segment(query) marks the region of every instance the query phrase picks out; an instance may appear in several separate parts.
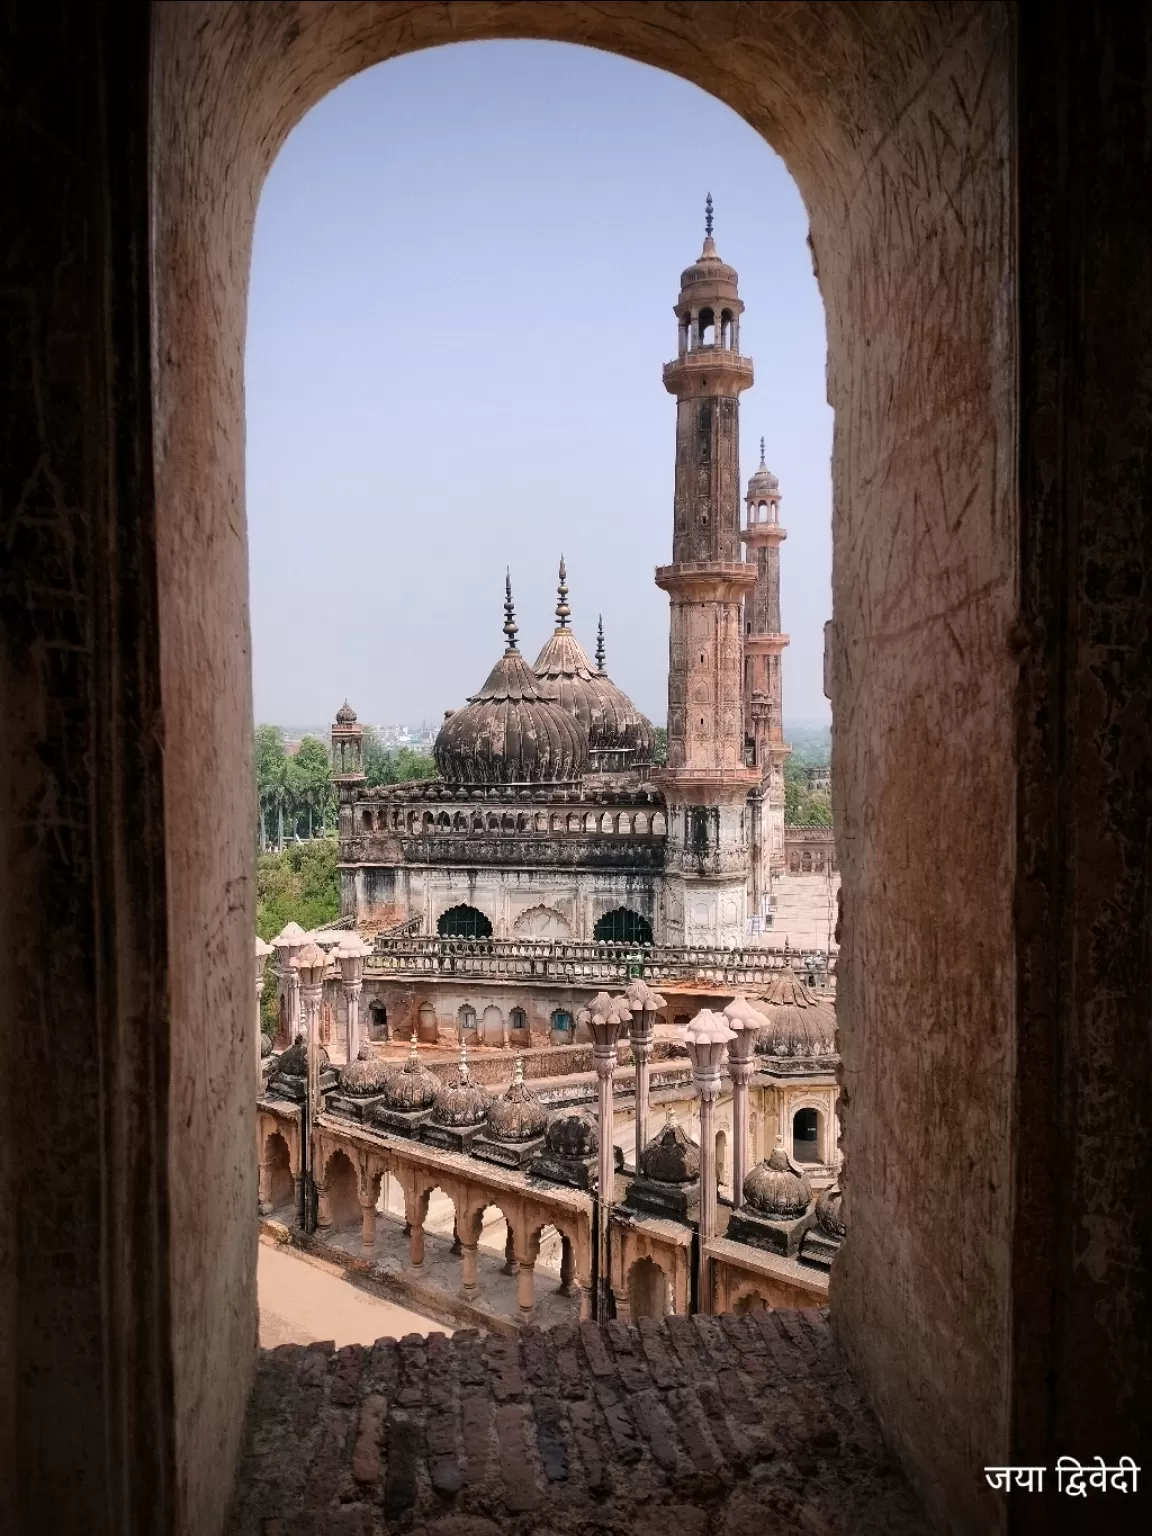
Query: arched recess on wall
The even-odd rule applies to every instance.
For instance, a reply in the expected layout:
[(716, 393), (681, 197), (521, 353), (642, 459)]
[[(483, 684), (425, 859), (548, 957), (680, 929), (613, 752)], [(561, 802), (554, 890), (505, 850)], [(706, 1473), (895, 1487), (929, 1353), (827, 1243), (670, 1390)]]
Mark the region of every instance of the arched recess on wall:
[(528, 909), (517, 918), (513, 930), (516, 937), (525, 939), (552, 940), (571, 939), (572, 929), (566, 918), (552, 906), (539, 905)]
[(819, 1110), (813, 1107), (803, 1107), (795, 1110), (792, 1119), (792, 1129), (793, 1159), (799, 1163), (817, 1163), (821, 1161), (821, 1138), (823, 1116)]
[(488, 938), (492, 936), (492, 925), (490, 919), (477, 908), (462, 904), (448, 909), (441, 914), (437, 922), (437, 934), (442, 937), (473, 939)]
[(628, 1297), (631, 1320), (635, 1321), (641, 1318), (661, 1319), (673, 1312), (671, 1280), (664, 1269), (647, 1255), (636, 1260), (629, 1271), (628, 1280)]
[(593, 937), (596, 942), (647, 946), (653, 944), (653, 931), (648, 919), (631, 909), (620, 907), (611, 910), (602, 915), (595, 924)]
[(370, 1040), (385, 1041), (388, 1037), (388, 1017), (386, 1005), (379, 1001), (372, 1001), (368, 1007), (368, 1034)]

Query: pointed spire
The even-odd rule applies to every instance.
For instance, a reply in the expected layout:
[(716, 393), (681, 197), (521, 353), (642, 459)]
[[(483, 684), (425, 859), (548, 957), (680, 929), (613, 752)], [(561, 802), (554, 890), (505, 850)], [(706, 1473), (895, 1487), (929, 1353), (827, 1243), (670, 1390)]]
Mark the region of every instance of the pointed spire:
[(666, 1112), (665, 1127), (674, 1127), (676, 1123), (676, 1117), (673, 1105), (670, 1102), (666, 1107)]
[(461, 1082), (467, 1082), (469, 1079), (469, 1069), (467, 1055), (466, 1044), (462, 1041), (460, 1052), (459, 1074)]
[(595, 656), (598, 674), (605, 674), (605, 651), (602, 615), (598, 617), (597, 643)]
[(566, 568), (564, 558), (561, 554), (559, 569), (558, 599), (555, 611), (558, 629), (563, 629), (567, 627), (571, 611), (567, 601), (568, 589), (566, 582)]
[(414, 1028), (410, 1042), (410, 1052), (409, 1057), (411, 1065), (415, 1066), (418, 1061), (418, 1045), (417, 1034)]
[(506, 570), (506, 593), (504, 605), (505, 617), (503, 631), (507, 639), (507, 651), (515, 652), (517, 648), (516, 638), (518, 631), (518, 627), (515, 621), (515, 614), (510, 581), (510, 572)]
[(706, 239), (711, 239), (713, 235), (713, 202), (710, 190), (706, 196), (705, 213), (705, 231)]
[(523, 1086), (524, 1080), (524, 1066), (522, 1056), (516, 1056), (514, 1066), (514, 1085), (519, 1086)]
[(759, 468), (762, 469), (766, 468), (765, 455), (765, 439), (762, 435), (760, 439), (760, 461)]

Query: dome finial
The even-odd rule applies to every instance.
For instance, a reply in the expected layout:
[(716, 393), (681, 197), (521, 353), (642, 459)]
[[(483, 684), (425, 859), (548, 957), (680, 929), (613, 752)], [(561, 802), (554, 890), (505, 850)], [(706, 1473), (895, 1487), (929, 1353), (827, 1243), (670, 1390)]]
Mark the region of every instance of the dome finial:
[(760, 439), (760, 469), (766, 468), (765, 455), (765, 439), (762, 435)]
[(418, 1062), (418, 1045), (417, 1034), (414, 1028), (411, 1036), (410, 1045), (410, 1062), (414, 1064)]
[(566, 582), (566, 569), (564, 557), (561, 554), (559, 568), (558, 598), (555, 612), (558, 629), (566, 629), (570, 615), (570, 608), (567, 601), (568, 589)]
[(514, 1066), (514, 1084), (522, 1086), (524, 1082), (524, 1066), (522, 1056), (516, 1056)]
[(461, 1082), (468, 1082), (469, 1078), (469, 1067), (467, 1057), (466, 1043), (462, 1041), (460, 1052), (459, 1075)]
[(705, 233), (707, 240), (713, 237), (713, 202), (710, 190), (706, 196), (705, 215)]
[(598, 618), (597, 644), (595, 656), (598, 674), (605, 674), (605, 650), (602, 614)]
[(517, 651), (517, 639), (518, 627), (515, 621), (514, 606), (512, 596), (510, 580), (510, 571), (506, 570), (506, 593), (504, 605), (505, 617), (503, 631), (507, 639), (507, 651), (513, 652)]

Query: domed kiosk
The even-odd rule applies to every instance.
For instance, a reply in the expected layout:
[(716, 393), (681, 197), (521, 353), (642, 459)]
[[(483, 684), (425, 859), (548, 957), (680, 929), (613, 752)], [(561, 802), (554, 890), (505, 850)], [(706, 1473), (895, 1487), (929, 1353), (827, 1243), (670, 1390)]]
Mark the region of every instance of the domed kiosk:
[(817, 1069), (827, 1071), (836, 1059), (836, 1018), (834, 1005), (830, 1000), (819, 997), (794, 973), (790, 966), (784, 966), (757, 1004), (766, 1021), (766, 1026), (758, 1032), (755, 1048), (758, 1058), (758, 1068), (776, 1075), (797, 1075)]
[(413, 1138), (419, 1137), (421, 1127), (429, 1118), (442, 1082), (420, 1059), (417, 1036), (412, 1034), (408, 1061), (398, 1071), (394, 1068), (386, 1079), (382, 1099), (374, 1108), (372, 1118), (373, 1124), (385, 1131)]
[(642, 1151), (637, 1175), (628, 1186), (625, 1204), (631, 1209), (652, 1215), (683, 1221), (696, 1221), (699, 1215), (700, 1159), (699, 1148), (686, 1134), (669, 1106), (665, 1123)]
[(565, 1108), (553, 1113), (546, 1127), (543, 1147), (532, 1160), (529, 1172), (550, 1181), (586, 1190), (594, 1188), (596, 1183), (599, 1142), (598, 1124), (593, 1113), (585, 1109)]
[(522, 1058), (516, 1057), (513, 1082), (505, 1092), (491, 1100), (487, 1113), (487, 1126), (472, 1142), (471, 1153), (480, 1159), (515, 1168), (524, 1168), (545, 1145), (544, 1138), (548, 1123), (548, 1112), (537, 1096), (525, 1085)]
[(792, 1164), (778, 1138), (773, 1152), (748, 1173), (743, 1185), (744, 1205), (730, 1217), (727, 1238), (792, 1258), (798, 1253), (802, 1239), (815, 1220), (811, 1187), (806, 1177)]
[(462, 1044), (458, 1067), (454, 1076), (440, 1085), (434, 1098), (429, 1119), (421, 1126), (421, 1138), (430, 1144), (455, 1152), (468, 1152), (474, 1139), (485, 1127), (491, 1097), (483, 1087), (471, 1079), (467, 1058), (467, 1048)]
[(338, 1089), (328, 1099), (327, 1110), (365, 1123), (370, 1119), (374, 1108), (383, 1101), (388, 1078), (395, 1070), (395, 1063), (372, 1049), (366, 1042), (361, 1042), (357, 1058), (338, 1070)]

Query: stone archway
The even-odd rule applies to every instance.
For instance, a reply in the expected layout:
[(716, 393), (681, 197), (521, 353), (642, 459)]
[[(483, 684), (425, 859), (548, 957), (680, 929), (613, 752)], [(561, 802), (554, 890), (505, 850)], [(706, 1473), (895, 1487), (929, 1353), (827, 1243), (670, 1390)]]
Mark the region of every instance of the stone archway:
[[(151, 162), (155, 204), (140, 227), (156, 229), (154, 315), (158, 604), (163, 615), (164, 803), (228, 807), (212, 849), (201, 845), (194, 816), (166, 830), (172, 931), (189, 939), (173, 951), (172, 1083), (226, 1082), (227, 1107), (201, 1092), (204, 1114), (186, 1132), (193, 1150), (226, 1168), (252, 1159), (237, 1127), (243, 1090), (225, 1044), (252, 1028), (239, 1007), (224, 1031), (197, 971), (250, 837), (249, 814), (233, 794), (249, 722), (243, 495), (243, 287), (258, 187), (285, 135), (316, 100), (352, 73), (414, 48), (500, 36), (531, 36), (606, 48), (679, 73), (732, 106), (783, 155), (805, 198), (829, 326), (828, 393), (835, 410), (835, 595), (828, 664), (842, 760), (868, 766), (838, 784), (845, 841), (841, 1048), (854, 1081), (854, 1237), (835, 1278), (840, 1334), (890, 1426), (960, 1509), (979, 1499), (951, 1447), (967, 1446), (965, 1465), (995, 1461), (1004, 1435), (1007, 1306), (991, 1251), (1008, 1232), (1012, 1183), (1007, 1140), (996, 1132), (1010, 1118), (1012, 889), (1010, 860), (987, 860), (1013, 836), (1015, 659), (1003, 640), (1015, 615), (1016, 532), (1012, 496), (1014, 382), (1006, 8), (962, 3), (955, 7), (578, 5), (566, 4), (259, 7), (160, 5), (156, 11)], [(913, 1168), (895, 1164), (869, 1129), (923, 1099), (922, 1002), (905, 983), (908, 956), (932, 952), (939, 913), (930, 879), (947, 866), (956, 890), (982, 889), (979, 917), (956, 924), (939, 985), (937, 1073), (984, 1089), (940, 1105), (940, 1149), (975, 1140), (999, 1159), (992, 1211), (956, 1180), (941, 1149)], [(916, 1293), (918, 1255), (930, 1246), (942, 1264), (970, 1263), (961, 1233), (988, 1232), (983, 1275), (962, 1306), (945, 1296), (931, 1319), (900, 1309), (894, 1298)], [(215, 1252), (233, 1252), (241, 1218), (227, 1203), (203, 1219), (196, 1193), (173, 1187), (171, 1229), (199, 1232)], [(208, 1303), (198, 1297), (199, 1251), (174, 1249), (172, 1276), (189, 1341), (211, 1337)], [(201, 1345), (177, 1352), (176, 1403), (200, 1402), (215, 1369)], [(931, 857), (898, 879), (907, 839), (897, 813), (910, 777)], [(925, 1183), (950, 1193), (919, 1214), (923, 1243), (893, 1246), (885, 1239), (902, 1212), (917, 1210)], [(244, 1355), (240, 1307), (206, 1352), (224, 1362)], [(904, 1337), (907, 1379), (885, 1396), (887, 1332)], [(241, 902), (220, 955), (239, 955), (251, 921)], [(987, 974), (993, 952), (995, 982), (973, 994), (965, 978)], [(940, 1384), (941, 1337), (956, 1377)], [(933, 729), (914, 733), (910, 699)], [(929, 1393), (941, 1414), (910, 1412)], [(243, 1382), (226, 1412), (242, 1414)]]

